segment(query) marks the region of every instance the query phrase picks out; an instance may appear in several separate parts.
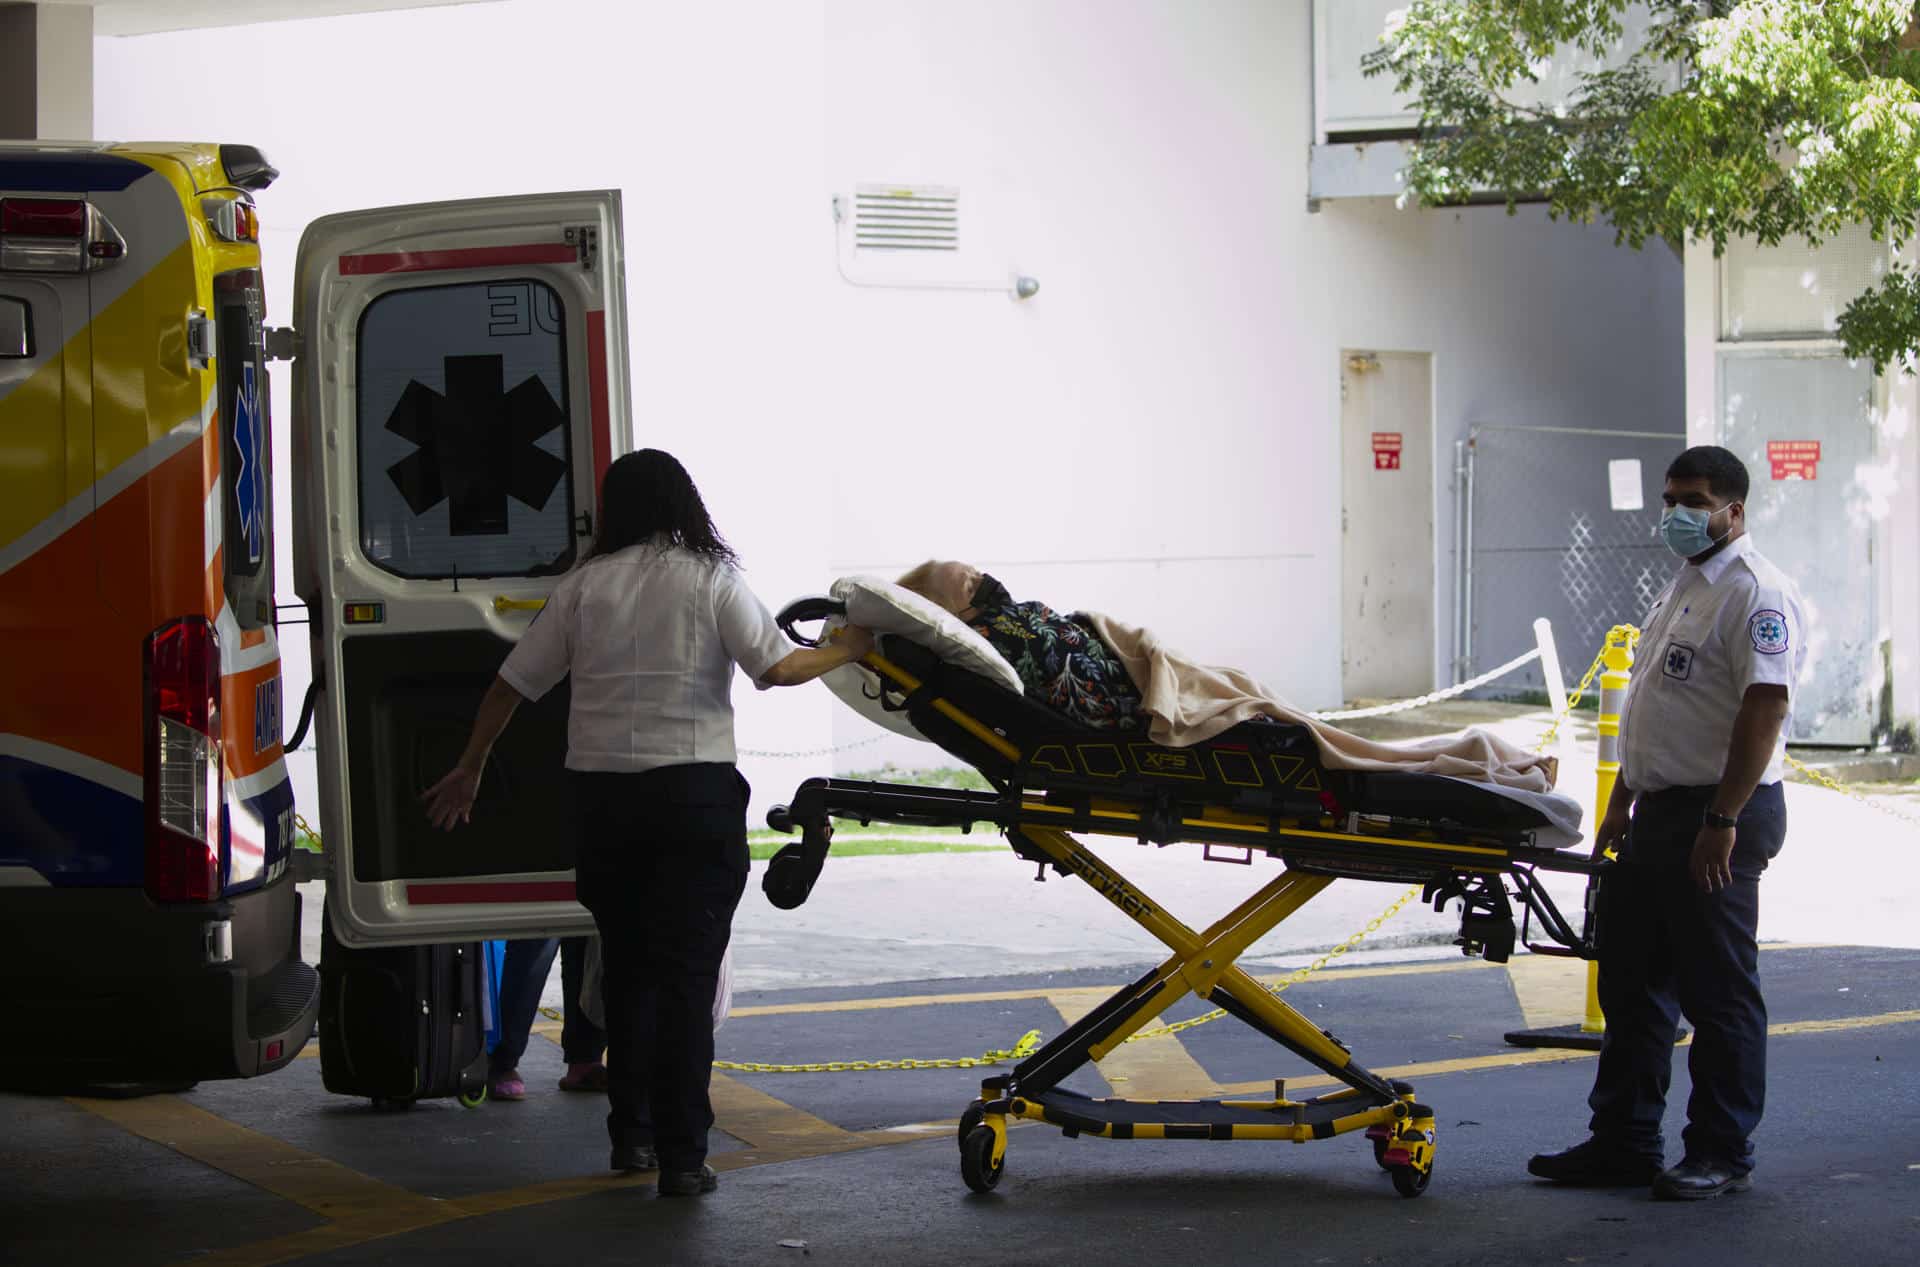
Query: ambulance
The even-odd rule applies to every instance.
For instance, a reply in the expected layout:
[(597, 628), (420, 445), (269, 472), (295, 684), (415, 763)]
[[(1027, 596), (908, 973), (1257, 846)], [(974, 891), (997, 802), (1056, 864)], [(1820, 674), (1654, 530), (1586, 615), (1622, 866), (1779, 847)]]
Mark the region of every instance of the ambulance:
[[(559, 577), (581, 559), (593, 533), (598, 475), (628, 438), (618, 194), (610, 192), (493, 199), (345, 213), (314, 222), (300, 246), (291, 328), (269, 326), (255, 197), (278, 174), (252, 146), (196, 144), (60, 145), (0, 143), (0, 1008), (11, 1040), (0, 1045), (0, 1086), (155, 1083), (262, 1075), (293, 1061), (314, 1031), (319, 975), (300, 957), (302, 909), (293, 874), (294, 802), (285, 759), (278, 617), (274, 535), (288, 529), (312, 655), (319, 796), (332, 939), (356, 947), (586, 931), (592, 922), (572, 899), (570, 840), (562, 830), (565, 690), (522, 712), (494, 757), (472, 827), (446, 836), (430, 830), (416, 796), (456, 755), (480, 692)], [(293, 360), (292, 526), (274, 522), (268, 375), (273, 359)]]

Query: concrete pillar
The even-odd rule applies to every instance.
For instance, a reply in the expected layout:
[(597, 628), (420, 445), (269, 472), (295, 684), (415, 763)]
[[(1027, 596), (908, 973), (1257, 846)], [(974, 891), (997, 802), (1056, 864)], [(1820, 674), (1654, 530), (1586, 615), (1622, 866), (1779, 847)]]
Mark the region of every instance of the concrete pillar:
[(0, 3), (0, 139), (86, 140), (92, 137), (92, 80), (93, 10), (89, 6)]

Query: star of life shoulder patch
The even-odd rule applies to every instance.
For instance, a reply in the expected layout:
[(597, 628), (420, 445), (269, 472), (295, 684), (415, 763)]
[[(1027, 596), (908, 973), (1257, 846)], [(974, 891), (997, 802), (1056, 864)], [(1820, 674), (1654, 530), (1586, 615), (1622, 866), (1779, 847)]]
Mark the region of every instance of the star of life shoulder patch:
[(1772, 609), (1762, 609), (1753, 614), (1749, 622), (1749, 635), (1754, 649), (1761, 654), (1776, 655), (1786, 652), (1790, 644), (1787, 618), (1782, 612)]

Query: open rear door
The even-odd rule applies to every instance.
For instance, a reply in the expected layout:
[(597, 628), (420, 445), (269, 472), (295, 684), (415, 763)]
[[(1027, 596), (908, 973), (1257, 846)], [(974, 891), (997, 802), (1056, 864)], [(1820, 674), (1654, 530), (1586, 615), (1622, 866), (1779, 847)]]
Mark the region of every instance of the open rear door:
[(574, 831), (564, 772), (567, 684), (519, 711), (493, 752), (470, 824), (442, 834), (429, 825), (418, 796), (455, 762), (483, 691), (558, 579), (580, 561), (594, 532), (599, 474), (629, 442), (619, 195), (613, 191), (453, 202), (347, 213), (314, 221), (302, 239), (297, 267), (294, 435), (297, 588), (312, 614), (321, 828), (330, 862), (328, 905), (335, 934), (348, 945), (538, 936), (590, 930), (591, 919), (573, 900)]

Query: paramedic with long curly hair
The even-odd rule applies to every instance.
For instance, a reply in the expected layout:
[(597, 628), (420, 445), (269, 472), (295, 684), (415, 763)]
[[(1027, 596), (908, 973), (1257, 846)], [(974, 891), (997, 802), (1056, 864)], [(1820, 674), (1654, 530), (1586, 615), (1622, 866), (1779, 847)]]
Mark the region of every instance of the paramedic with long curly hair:
[(693, 482), (676, 458), (651, 448), (623, 456), (608, 468), (601, 494), (602, 527), (591, 558), (562, 580), (490, 684), (458, 765), (422, 795), (432, 822), (446, 830), (468, 820), (491, 746), (523, 699), (537, 699), (571, 673), (567, 758), (578, 818), (577, 891), (603, 937), (612, 1167), (618, 1171), (658, 1169), (662, 1196), (693, 1196), (716, 1188), (715, 1172), (706, 1165), (714, 998), (720, 964), (749, 869), (745, 819), (749, 787), (737, 771), (730, 688), (736, 664), (761, 688), (802, 684), (867, 652), (872, 635), (855, 627), (818, 649), (794, 649), (738, 573), (736, 556), (716, 529)]

